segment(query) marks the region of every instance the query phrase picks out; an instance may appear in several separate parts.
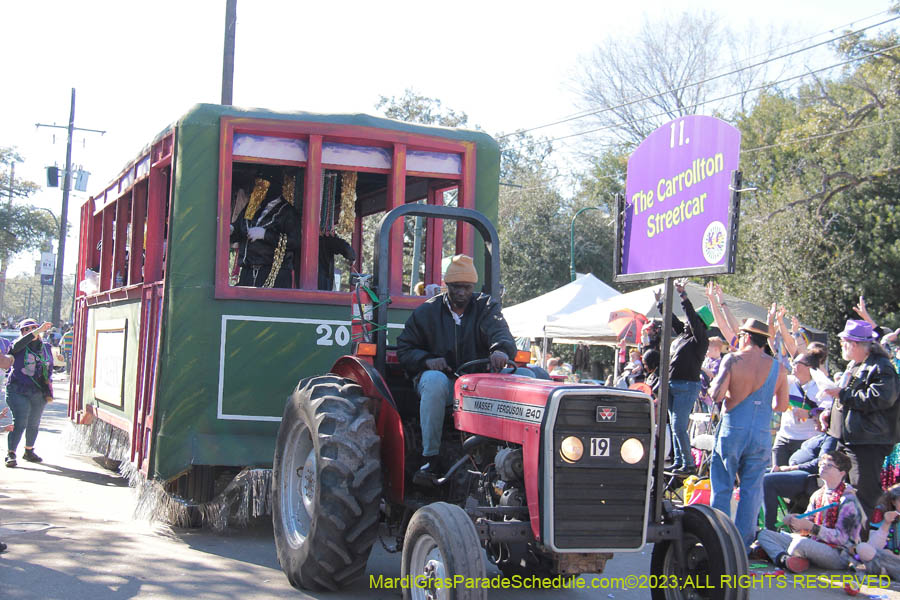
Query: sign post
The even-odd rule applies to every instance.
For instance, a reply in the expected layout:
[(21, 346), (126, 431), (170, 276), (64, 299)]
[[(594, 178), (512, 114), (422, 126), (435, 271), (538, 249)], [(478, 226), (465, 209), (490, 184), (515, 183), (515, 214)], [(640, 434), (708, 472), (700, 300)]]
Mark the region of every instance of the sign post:
[(614, 281), (642, 281), (664, 279), (665, 294), (660, 354), (659, 439), (656, 456), (654, 522), (662, 519), (663, 465), (666, 454), (664, 430), (667, 426), (673, 283), (674, 277), (701, 276), (734, 273), (737, 241), (741, 178), (738, 166), (740, 147), (740, 131), (717, 118), (695, 115), (678, 118), (652, 132), (633, 153), (628, 161), (625, 197), (617, 198), (616, 243), (614, 254)]

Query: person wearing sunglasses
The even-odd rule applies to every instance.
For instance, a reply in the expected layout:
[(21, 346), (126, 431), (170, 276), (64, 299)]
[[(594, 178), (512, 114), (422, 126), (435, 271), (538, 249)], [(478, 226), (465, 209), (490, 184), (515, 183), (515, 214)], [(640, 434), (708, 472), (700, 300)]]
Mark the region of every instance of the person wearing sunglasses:
[(15, 467), (17, 463), (16, 451), (21, 438), (25, 436), (25, 449), (23, 457), (26, 461), (38, 463), (43, 461), (33, 450), (44, 408), (53, 398), (51, 378), (53, 363), (52, 350), (50, 344), (43, 341), (41, 336), (52, 327), (47, 321), (40, 325), (33, 319), (24, 319), (19, 325), (20, 337), (14, 341), (9, 351), (13, 359), (12, 371), (7, 384), (7, 402), (13, 414), (13, 429), (8, 435), (8, 451), (5, 461), (6, 467)]

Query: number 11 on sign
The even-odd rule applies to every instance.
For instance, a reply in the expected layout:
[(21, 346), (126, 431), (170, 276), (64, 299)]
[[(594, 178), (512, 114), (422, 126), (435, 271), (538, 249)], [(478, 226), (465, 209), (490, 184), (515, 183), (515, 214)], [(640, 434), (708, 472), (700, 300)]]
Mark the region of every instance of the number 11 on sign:
[[(684, 138), (684, 120), (680, 120), (682, 121), (678, 121), (678, 146), (685, 145), (683, 144), (687, 142)], [(670, 148), (674, 148), (676, 144), (675, 145), (676, 131), (676, 123), (672, 122), (670, 125)]]

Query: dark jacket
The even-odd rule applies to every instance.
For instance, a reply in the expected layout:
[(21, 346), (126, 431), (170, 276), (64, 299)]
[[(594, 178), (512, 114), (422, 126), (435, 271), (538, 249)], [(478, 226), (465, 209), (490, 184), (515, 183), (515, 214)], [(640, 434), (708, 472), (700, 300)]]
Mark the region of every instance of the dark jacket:
[(848, 444), (894, 444), (900, 441), (900, 404), (897, 400), (900, 387), (897, 374), (889, 358), (870, 354), (866, 361), (858, 368), (840, 394), (832, 409), (831, 420), (841, 416), (840, 428), (841, 442)]
[[(694, 309), (688, 297), (684, 295), (681, 302), (688, 324), (687, 328), (673, 313), (672, 318), (672, 324), (676, 337), (672, 340), (670, 348), (669, 381), (681, 380), (690, 381), (700, 381), (701, 367), (707, 351), (709, 343), (706, 324)], [(662, 301), (657, 306), (662, 313)]]
[[(493, 351), (499, 350), (514, 358), (516, 351), (515, 341), (501, 312), (501, 306), (488, 295), (480, 294), (472, 297), (461, 318), (461, 325), (456, 325), (452, 316), (447, 294), (443, 293), (433, 297), (413, 311), (398, 339), (398, 357), (401, 364), (410, 377), (414, 377), (427, 369), (425, 361), (434, 358), (444, 358), (450, 367), (455, 370), (464, 363), (475, 359), (488, 358)], [(489, 370), (486, 365), (482, 371)]]
[[(246, 207), (240, 216), (233, 224), (234, 228), (230, 236), (230, 242), (239, 242), (239, 252), (238, 259), (241, 265), (247, 267), (257, 265), (267, 266), (272, 264), (276, 248), (281, 234), (287, 234), (287, 242), (285, 255), (281, 268), (289, 268), (293, 261), (293, 254), (299, 250), (300, 240), (300, 223), (296, 212), (290, 204), (282, 200), (275, 205), (273, 209), (263, 214), (266, 205), (261, 206), (253, 219), (248, 221), (244, 216)], [(248, 230), (253, 227), (264, 227), (266, 230), (264, 238), (251, 242), (248, 237)]]
[(51, 380), (53, 364), (52, 346), (47, 342), (37, 338), (33, 332), (29, 333), (15, 340), (11, 345), (8, 353), (14, 357), (14, 362), (7, 383), (7, 388), (18, 388), (24, 391), (33, 391), (35, 387), (45, 396), (53, 396)]
[(797, 466), (799, 470), (812, 474), (818, 474), (818, 460), (821, 455), (827, 452), (831, 452), (838, 449), (838, 440), (825, 433), (820, 433), (803, 442), (800, 448), (791, 455), (789, 459), (789, 464)]
[(343, 256), (352, 263), (357, 260), (356, 254), (351, 245), (341, 238), (336, 236), (329, 236), (321, 235), (319, 238), (318, 261), (318, 290), (332, 290), (334, 285), (334, 269), (335, 263), (334, 258), (337, 253)]

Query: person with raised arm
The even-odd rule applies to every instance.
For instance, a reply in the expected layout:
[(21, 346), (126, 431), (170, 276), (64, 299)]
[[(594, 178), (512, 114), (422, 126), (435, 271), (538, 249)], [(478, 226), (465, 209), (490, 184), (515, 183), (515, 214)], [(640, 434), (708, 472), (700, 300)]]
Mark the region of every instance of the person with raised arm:
[(24, 319), (19, 325), (20, 337), (14, 341), (9, 351), (13, 359), (12, 373), (7, 384), (7, 402), (13, 414), (13, 429), (8, 435), (8, 451), (5, 461), (6, 467), (15, 467), (17, 463), (17, 447), (23, 435), (25, 436), (25, 449), (23, 457), (26, 461), (38, 463), (43, 461), (34, 451), (34, 445), (37, 437), (44, 408), (53, 398), (51, 378), (53, 365), (52, 349), (49, 343), (42, 340), (42, 335), (51, 328), (51, 324), (45, 321), (40, 327), (34, 319)]

